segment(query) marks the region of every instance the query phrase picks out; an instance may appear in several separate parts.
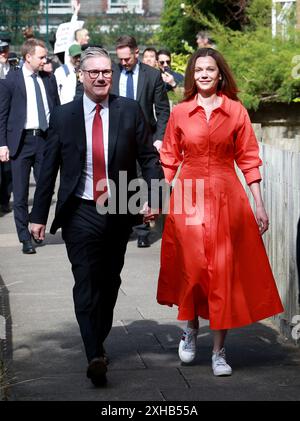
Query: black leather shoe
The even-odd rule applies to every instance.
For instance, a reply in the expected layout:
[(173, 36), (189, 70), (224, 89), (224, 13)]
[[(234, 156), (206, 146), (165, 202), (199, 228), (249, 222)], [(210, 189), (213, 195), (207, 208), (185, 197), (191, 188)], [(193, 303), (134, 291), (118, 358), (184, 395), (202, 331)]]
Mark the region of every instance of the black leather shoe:
[(92, 383), (97, 387), (102, 387), (106, 385), (107, 381), (106, 375), (107, 369), (107, 365), (103, 357), (98, 357), (100, 358), (94, 358), (89, 364), (87, 370), (87, 377), (91, 379)]
[(138, 248), (143, 248), (150, 247), (150, 243), (148, 237), (140, 236), (138, 236), (137, 245)]
[(35, 254), (36, 252), (32, 244), (31, 240), (24, 240), (26, 241), (22, 241), (23, 245), (23, 246), (22, 250), (24, 254)]
[(12, 212), (12, 209), (10, 205), (8, 204), (2, 204), (0, 208), (0, 211), (4, 214), (6, 214)]

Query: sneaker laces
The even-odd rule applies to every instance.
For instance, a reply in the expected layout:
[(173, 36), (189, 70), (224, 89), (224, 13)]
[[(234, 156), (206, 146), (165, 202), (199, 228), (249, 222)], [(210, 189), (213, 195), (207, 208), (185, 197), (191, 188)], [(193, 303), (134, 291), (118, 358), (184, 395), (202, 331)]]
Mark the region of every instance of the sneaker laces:
[(215, 365), (218, 366), (225, 366), (227, 365), (226, 358), (225, 349), (223, 348), (219, 351), (214, 353), (215, 357)]
[(194, 350), (195, 346), (194, 342), (196, 334), (196, 330), (195, 329), (192, 329), (184, 331), (182, 338), (182, 339), (184, 342), (183, 346), (183, 350)]

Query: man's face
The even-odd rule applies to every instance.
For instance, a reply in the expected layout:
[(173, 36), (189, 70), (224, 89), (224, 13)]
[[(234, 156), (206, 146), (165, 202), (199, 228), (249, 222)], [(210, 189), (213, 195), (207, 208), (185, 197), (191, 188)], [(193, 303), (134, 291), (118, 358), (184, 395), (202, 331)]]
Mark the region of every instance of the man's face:
[(46, 64), (47, 58), (47, 50), (44, 48), (40, 46), (36, 46), (35, 48), (35, 52), (32, 54), (27, 53), (25, 58), (26, 62), (26, 66), (34, 72), (37, 72), (43, 70), (44, 65)]
[(79, 36), (78, 42), (81, 46), (82, 45), (88, 44), (90, 39), (88, 30), (85, 29), (80, 32), (80, 38)]
[(200, 48), (207, 48), (209, 45), (209, 41), (207, 37), (198, 36), (196, 39), (196, 41), (199, 49)]
[(117, 56), (119, 59), (120, 63), (125, 70), (128, 71), (132, 70), (134, 68), (138, 61), (139, 54), (139, 50), (137, 48), (133, 53), (129, 47), (124, 47), (122, 48), (118, 48), (116, 51)]
[(81, 55), (77, 55), (73, 57), (71, 57), (71, 62), (75, 69), (78, 70), (79, 68), (80, 63)]
[[(81, 76), (81, 80), (83, 84), (85, 93), (92, 101), (96, 102), (100, 102), (105, 99), (108, 95), (112, 84), (112, 72), (111, 61), (108, 57), (97, 56), (88, 58), (84, 63), (84, 67), (80, 71)], [(100, 72), (98, 76), (96, 72)]]
[(166, 69), (171, 67), (171, 59), (168, 55), (162, 54), (161, 53), (158, 57), (158, 63), (159, 67), (163, 72)]
[(154, 51), (146, 51), (143, 55), (143, 63), (144, 63), (153, 67), (156, 67), (157, 63), (156, 55)]
[(0, 50), (0, 63), (4, 64), (7, 63), (8, 59), (9, 52), (9, 48), (8, 46), (6, 47), (2, 47)]

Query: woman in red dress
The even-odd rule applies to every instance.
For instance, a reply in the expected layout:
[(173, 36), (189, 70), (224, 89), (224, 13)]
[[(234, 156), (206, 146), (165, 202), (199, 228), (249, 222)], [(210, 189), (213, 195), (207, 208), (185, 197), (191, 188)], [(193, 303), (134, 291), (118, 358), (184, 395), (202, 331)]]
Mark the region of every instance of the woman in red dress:
[[(209, 321), (214, 334), (212, 365), (214, 375), (231, 375), (232, 370), (226, 361), (224, 345), (227, 330), (246, 325), (282, 312), (283, 309), (261, 236), (268, 228), (269, 223), (260, 192), (261, 177), (259, 167), (262, 163), (259, 157), (259, 148), (246, 110), (238, 100), (236, 83), (228, 65), (220, 53), (210, 48), (202, 48), (193, 54), (186, 69), (184, 101), (172, 109), (160, 154), (167, 182), (172, 182), (180, 165), (180, 171), (172, 192), (169, 211), (167, 216), (162, 239), (161, 266), (158, 284), (157, 300), (161, 304), (178, 305), (178, 319), (188, 321), (179, 345), (179, 357), (184, 362), (191, 362), (195, 359), (199, 316)], [(239, 180), (234, 167), (235, 162), (243, 173), (255, 201), (255, 217), (252, 211), (246, 193)]]

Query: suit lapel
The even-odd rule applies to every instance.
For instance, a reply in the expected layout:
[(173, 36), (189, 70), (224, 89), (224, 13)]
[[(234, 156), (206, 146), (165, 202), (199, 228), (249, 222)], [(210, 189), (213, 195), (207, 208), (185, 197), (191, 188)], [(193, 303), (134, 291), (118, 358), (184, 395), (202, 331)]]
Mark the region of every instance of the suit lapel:
[(86, 154), (86, 139), (85, 122), (83, 104), (83, 98), (78, 99), (80, 100), (75, 100), (73, 103), (73, 109), (72, 113), (74, 124), (71, 130), (72, 130), (73, 136), (75, 140), (76, 138), (76, 144), (79, 151), (81, 155), (85, 156)]
[(141, 62), (139, 65), (139, 71), (138, 80), (137, 91), (136, 100), (139, 101), (140, 101), (141, 96), (143, 91), (144, 84), (146, 76), (145, 73), (145, 68)]
[(114, 64), (113, 67), (113, 87), (112, 91), (115, 95), (119, 95), (119, 84), (120, 80), (121, 70), (119, 65)]
[(48, 103), (48, 106), (50, 110), (53, 108), (53, 103), (52, 99), (50, 95), (49, 84), (48, 76), (46, 77), (41, 76), (45, 89)]
[(118, 97), (111, 95), (110, 94), (109, 101), (109, 133), (108, 140), (109, 138), (108, 147), (108, 167), (110, 164), (113, 156), (117, 141), (119, 127), (120, 113), (120, 109), (118, 99)]
[(17, 75), (17, 83), (19, 87), (21, 93), (24, 97), (25, 100), (26, 98), (26, 89), (24, 76), (22, 70), (20, 70)]

